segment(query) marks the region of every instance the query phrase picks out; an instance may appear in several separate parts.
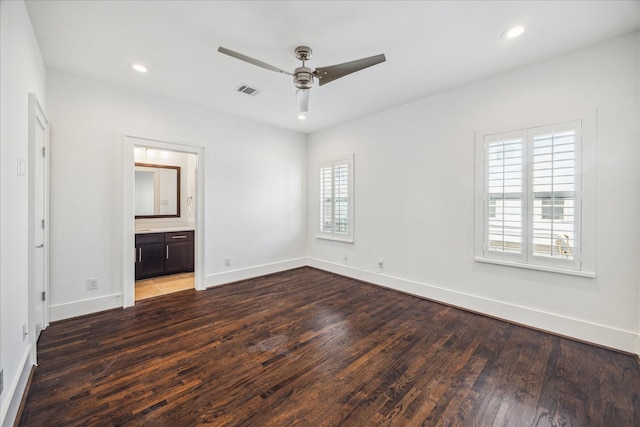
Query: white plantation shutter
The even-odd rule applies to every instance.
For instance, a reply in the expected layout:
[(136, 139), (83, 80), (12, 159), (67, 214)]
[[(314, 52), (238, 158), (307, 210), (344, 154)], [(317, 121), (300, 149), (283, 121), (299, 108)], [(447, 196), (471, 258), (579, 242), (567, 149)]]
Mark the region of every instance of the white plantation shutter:
[(352, 181), (353, 171), (351, 159), (343, 159), (324, 164), (320, 166), (320, 207), (319, 218), (320, 220), (318, 237), (329, 238), (339, 240), (351, 241), (352, 237), (353, 224), (352, 211), (352, 195), (353, 188)]
[(321, 233), (332, 233), (333, 229), (333, 168), (330, 164), (329, 166), (324, 166), (320, 168), (320, 227), (319, 229)]
[(348, 235), (349, 229), (349, 174), (349, 163), (343, 163), (334, 165), (334, 233), (344, 235)]
[(565, 269), (580, 269), (580, 195), (581, 181), (580, 172), (581, 120), (559, 124), (488, 135), (483, 135), (483, 195), (482, 199), (483, 257), (536, 265), (544, 265)]
[[(532, 255), (536, 257), (559, 260), (576, 261), (578, 253), (575, 248), (579, 247), (578, 227), (578, 217), (577, 190), (579, 186), (579, 176), (577, 169), (579, 158), (580, 122), (573, 122), (560, 125), (533, 129), (529, 130), (531, 156), (530, 185), (530, 202), (532, 206)], [(542, 258), (537, 262), (546, 263)]]
[(486, 147), (486, 187), (488, 191), (486, 195), (487, 205), (492, 206), (492, 214), (488, 221), (488, 251), (507, 253), (521, 254), (523, 239), (523, 165), (523, 141), (521, 135), (515, 134), (513, 135), (500, 135), (495, 141), (490, 139)]

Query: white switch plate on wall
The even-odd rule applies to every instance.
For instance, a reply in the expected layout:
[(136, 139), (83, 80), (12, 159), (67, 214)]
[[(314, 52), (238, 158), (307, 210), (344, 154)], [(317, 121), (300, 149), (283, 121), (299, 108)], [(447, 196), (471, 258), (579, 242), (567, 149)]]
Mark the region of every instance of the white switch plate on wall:
[(26, 171), (27, 167), (25, 159), (18, 157), (17, 160), (17, 176), (26, 176)]

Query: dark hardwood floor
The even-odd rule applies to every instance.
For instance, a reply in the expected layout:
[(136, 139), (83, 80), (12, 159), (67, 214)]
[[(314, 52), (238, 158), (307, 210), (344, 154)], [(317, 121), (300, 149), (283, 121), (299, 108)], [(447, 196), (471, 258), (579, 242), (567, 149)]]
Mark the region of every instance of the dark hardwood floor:
[(147, 425), (152, 426), (238, 425), (247, 426), (412, 426), (640, 426), (640, 368), (635, 357), (521, 327), (309, 268), (303, 268), (200, 292), (189, 290), (141, 301), (135, 307), (56, 322), (41, 334), (38, 360), (19, 426)]

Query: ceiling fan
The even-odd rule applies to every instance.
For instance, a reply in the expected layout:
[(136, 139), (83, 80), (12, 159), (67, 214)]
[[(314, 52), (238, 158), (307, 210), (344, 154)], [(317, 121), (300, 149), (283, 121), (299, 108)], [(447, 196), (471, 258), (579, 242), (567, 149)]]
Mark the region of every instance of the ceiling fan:
[(231, 50), (223, 47), (218, 48), (219, 52), (263, 68), (292, 76), (295, 87), (297, 88), (296, 95), (301, 113), (308, 111), (309, 94), (314, 82), (314, 77), (318, 79), (320, 86), (352, 73), (383, 62), (386, 60), (385, 55), (381, 54), (353, 61), (326, 67), (320, 67), (313, 71), (304, 64), (312, 57), (312, 49), (306, 46), (299, 46), (295, 48), (295, 54), (296, 58), (302, 61), (302, 66), (295, 69), (292, 73), (281, 69), (261, 61)]

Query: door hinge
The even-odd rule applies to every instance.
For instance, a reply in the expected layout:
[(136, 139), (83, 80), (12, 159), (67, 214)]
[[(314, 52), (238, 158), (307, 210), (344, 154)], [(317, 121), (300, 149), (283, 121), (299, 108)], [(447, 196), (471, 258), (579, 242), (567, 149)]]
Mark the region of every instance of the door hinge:
[(42, 301), (46, 301), (46, 292), (44, 291), (42, 291), (41, 295), (41, 299)]
[(46, 157), (46, 147), (42, 147), (42, 156), (45, 157)]
[(44, 229), (45, 227), (45, 219), (41, 219), (41, 228)]

